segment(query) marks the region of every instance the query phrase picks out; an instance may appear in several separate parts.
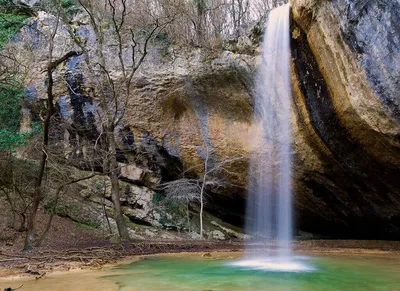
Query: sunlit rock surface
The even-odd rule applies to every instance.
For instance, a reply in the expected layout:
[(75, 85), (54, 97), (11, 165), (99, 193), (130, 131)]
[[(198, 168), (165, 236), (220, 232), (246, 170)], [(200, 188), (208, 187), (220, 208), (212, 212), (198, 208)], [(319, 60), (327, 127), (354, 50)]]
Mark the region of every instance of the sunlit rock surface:
[(298, 136), (295, 140), (295, 147), (299, 165), (296, 175), (298, 192), (296, 196), (299, 225), (305, 230), (341, 236), (388, 238), (399, 238), (400, 234), (400, 152), (399, 125), (400, 117), (398, 109), (399, 99), (398, 91), (399, 87), (400, 52), (399, 39), (400, 28), (398, 24), (400, 19), (398, 1), (301, 1), (293, 1), (292, 17), (292, 46), (295, 110), (294, 119)]

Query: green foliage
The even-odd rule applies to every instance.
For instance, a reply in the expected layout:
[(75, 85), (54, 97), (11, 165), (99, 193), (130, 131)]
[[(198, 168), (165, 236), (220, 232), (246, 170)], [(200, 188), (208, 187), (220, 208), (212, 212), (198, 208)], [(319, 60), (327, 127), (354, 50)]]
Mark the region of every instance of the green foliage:
[(165, 199), (163, 205), (165, 208), (166, 212), (167, 212), (172, 215), (174, 215), (180, 217), (184, 217), (186, 214), (186, 205), (183, 203), (177, 202), (170, 199)]
[(41, 125), (38, 123), (32, 123), (31, 126), (32, 130), (21, 134), (19, 132), (21, 108), (21, 103), (25, 99), (25, 95), (22, 89), (20, 89), (16, 82), (6, 85), (0, 85), (0, 104), (2, 105), (0, 108), (0, 151), (3, 150), (10, 149), (25, 145), (27, 140), (33, 136), (41, 132)]
[[(60, 199), (60, 203), (55, 207), (55, 214), (60, 217), (69, 218), (75, 221), (78, 227), (82, 229), (87, 229), (91, 228), (91, 229), (100, 227), (100, 223), (91, 220), (87, 218), (81, 216), (81, 214), (84, 210), (81, 206), (79, 202), (73, 202), (65, 204), (62, 204)], [(44, 205), (44, 209), (46, 213), (51, 214), (56, 202), (55, 202), (54, 198), (46, 201)]]
[(10, 12), (14, 11), (16, 7), (12, 0), (0, 0), (0, 12)]
[(198, 9), (198, 13), (200, 11), (204, 13), (205, 9), (206, 11), (207, 5), (207, 0), (193, 0), (191, 1), (194, 6)]
[(72, 0), (62, 0), (61, 3), (61, 5), (64, 9), (69, 8), (74, 5), (75, 5), (75, 2)]
[(0, 13), (8, 13), (18, 15), (22, 15), (33, 16), (34, 12), (32, 8), (27, 5), (21, 4), (23, 3), (18, 3), (18, 1), (10, 0), (0, 0)]
[(0, 86), (0, 104), (3, 104), (0, 108), (0, 150), (6, 150), (16, 148), (24, 145), (25, 138), (24, 135), (20, 135), (18, 132), (20, 119), (20, 113), (21, 107), (20, 103), (24, 96), (21, 90), (16, 89), (13, 85), (9, 85), (7, 86)]
[(0, 151), (8, 150), (12, 150), (13, 151), (17, 148), (25, 145), (26, 143), (26, 138), (24, 134), (20, 134), (16, 132), (14, 132), (10, 131), (6, 129), (4, 130), (0, 130)]
[(55, 214), (61, 217), (68, 217), (68, 207), (64, 205), (60, 206), (57, 206), (55, 210)]
[(40, 123), (36, 122), (32, 122), (31, 125), (31, 131), (29, 132), (27, 137), (29, 137), (29, 138), (33, 136), (42, 132), (42, 125)]
[(78, 216), (82, 211), (82, 208), (80, 203), (78, 202), (71, 202), (64, 206), (67, 214), (69, 213), (74, 216)]
[(153, 195), (152, 202), (155, 205), (159, 205), (165, 198), (166, 197), (158, 193), (156, 193)]
[(23, 91), (17, 88), (13, 84), (0, 86), (0, 104), (2, 105), (0, 108), (0, 130), (4, 130), (6, 129), (13, 132), (17, 131), (19, 127), (20, 114), (21, 106), (21, 102), (24, 98), (24, 94)]
[[(56, 15), (58, 14), (59, 8), (57, 1), (51, 0), (40, 0), (35, 6), (35, 10), (40, 11), (44, 11), (51, 14)], [(76, 0), (61, 0), (61, 7), (68, 17), (71, 20), (74, 15), (78, 12), (81, 11), (80, 6)]]
[(22, 133), (21, 134), (15, 131), (11, 131), (7, 129), (1, 130), (0, 131), (0, 151), (9, 150), (14, 151), (19, 147), (26, 146), (30, 138), (41, 132), (42, 129), (40, 125), (36, 123), (32, 123), (31, 128), (32, 126), (32, 130), (28, 132)]
[(48, 200), (44, 203), (43, 207), (46, 214), (51, 214), (55, 205), (55, 198), (54, 200), (53, 198)]
[(160, 217), (159, 220), (160, 224), (165, 225), (175, 224), (179, 221), (186, 218), (186, 207), (187, 206), (182, 203), (176, 202), (169, 199), (164, 199), (162, 205), (158, 208)]
[(41, 125), (36, 123), (32, 124), (32, 130), (21, 134), (19, 132), (21, 103), (25, 97), (23, 91), (13, 84), (5, 85), (0, 86), (0, 151), (9, 150), (14, 150), (18, 147), (26, 145), (27, 140), (41, 131)]
[(77, 1), (71, 0), (62, 0), (61, 3), (62, 8), (64, 9), (68, 17), (71, 18), (78, 12), (80, 11), (79, 7), (76, 2)]
[[(169, 39), (167, 34), (163, 32), (159, 32), (152, 35), (151, 41), (160, 45), (167, 46), (169, 46), (171, 43), (170, 39)], [(152, 28), (142, 28), (138, 29), (138, 34), (145, 39), (146, 39), (149, 37), (153, 30)]]
[[(3, 49), (4, 45), (8, 42), (9, 42), (13, 35), (19, 31), (26, 23), (28, 16), (24, 15), (17, 14), (11, 13), (5, 12), (7, 13), (0, 13), (0, 50)], [(0, 0), (0, 1), (4, 1), (5, 0)]]
[(152, 29), (140, 28), (138, 29), (139, 35), (140, 35), (145, 38), (149, 37), (151, 33)]
[(156, 43), (157, 42), (164, 45), (169, 46), (171, 42), (170, 43), (170, 39), (169, 39), (167, 34), (163, 32), (159, 32), (155, 37), (154, 39)]
[(90, 230), (95, 228), (99, 228), (100, 226), (99, 224), (89, 220), (81, 220), (83, 221), (76, 222), (76, 224), (79, 229), (86, 230)]
[(85, 230), (90, 230), (94, 228), (88, 225), (83, 223), (78, 223), (77, 221), (76, 225), (78, 229)]

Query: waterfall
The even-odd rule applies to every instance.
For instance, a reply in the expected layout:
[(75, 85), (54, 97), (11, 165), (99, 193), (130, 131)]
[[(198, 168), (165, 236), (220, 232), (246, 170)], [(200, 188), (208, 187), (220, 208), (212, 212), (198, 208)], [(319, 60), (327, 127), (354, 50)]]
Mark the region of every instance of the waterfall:
[(289, 61), (290, 53), (289, 5), (287, 4), (271, 11), (263, 41), (261, 61), (255, 86), (255, 111), (254, 123), (261, 125), (254, 138), (257, 148), (251, 159), (248, 198), (246, 231), (255, 238), (256, 242), (262, 242), (277, 246), (279, 256), (286, 257), (290, 255), (292, 225), (291, 192), (291, 115), (290, 111), (291, 101), (290, 65)]
[[(292, 226), (291, 155), (291, 86), (290, 63), (290, 31), (289, 22), (290, 8), (288, 4), (271, 11), (263, 41), (261, 59), (255, 85), (255, 105), (254, 122), (256, 129), (253, 138), (253, 152), (250, 163), (249, 185), (248, 192), (246, 222), (246, 232), (254, 238), (247, 242), (246, 253), (246, 260), (235, 263), (235, 265), (250, 267), (288, 271), (304, 270), (306, 266), (298, 262), (291, 254)], [(255, 245), (258, 251), (252, 251)], [(272, 251), (258, 250), (261, 248)]]
[(252, 154), (250, 162), (246, 220), (246, 233), (253, 238), (246, 242), (245, 259), (232, 263), (233, 266), (261, 269), (268, 271), (299, 272), (315, 270), (308, 262), (308, 258), (303, 256), (294, 256), (291, 249), (292, 233), (291, 148), (292, 139), (291, 132), (291, 84), (290, 61), (290, 5), (286, 4), (271, 11), (269, 17), (262, 45), (262, 50), (258, 72), (255, 82), (255, 100), (254, 125), (255, 129), (252, 139)]

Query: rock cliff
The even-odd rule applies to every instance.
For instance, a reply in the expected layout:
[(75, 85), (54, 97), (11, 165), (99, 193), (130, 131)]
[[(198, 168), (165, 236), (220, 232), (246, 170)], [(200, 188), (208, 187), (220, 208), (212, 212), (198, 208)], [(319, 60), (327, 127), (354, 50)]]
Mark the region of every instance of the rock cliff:
[[(293, 122), (294, 194), (297, 228), (310, 232), (336, 237), (371, 238), (400, 238), (400, 99), (398, 95), (400, 87), (400, 5), (397, 1), (295, 0), (292, 4), (292, 29)], [(252, 151), (250, 143), (255, 127), (252, 123), (253, 101), (253, 79), (259, 59), (257, 45), (251, 37), (233, 44), (245, 43), (248, 49), (232, 48), (216, 53), (209, 52), (199, 49), (192, 50), (161, 44), (155, 47), (135, 77), (122, 126), (118, 128), (118, 152), (122, 179), (154, 190), (160, 182), (175, 179), (185, 170), (202, 163), (203, 157), (199, 148), (206, 143), (212, 146), (219, 157), (247, 156)], [(83, 153), (84, 142), (79, 146), (79, 141), (93, 139), (99, 132), (95, 112), (96, 102), (90, 94), (90, 84), (86, 81), (83, 58), (76, 57), (58, 69), (56, 90), (59, 115), (84, 130), (64, 133), (63, 137), (71, 145), (70, 150)], [(25, 121), (37, 117), (34, 109), (39, 107), (45, 97), (45, 77), (41, 70), (45, 67), (45, 31), (53, 19), (40, 13), (38, 17), (15, 38), (13, 45), (22, 48), (20, 55), (30, 71), (26, 80), (29, 102), (24, 109)], [(226, 178), (229, 182), (223, 188), (211, 189), (207, 208), (221, 218), (234, 224), (241, 225), (244, 217), (247, 175), (247, 160), (238, 160), (231, 164)], [(59, 48), (66, 49), (72, 45), (66, 31), (62, 30), (56, 38)], [(85, 30), (85, 22), (81, 21), (79, 30), (90, 36), (90, 31)], [(111, 67), (114, 59), (111, 49), (107, 59)], [(112, 76), (117, 78), (120, 73), (115, 69)], [(193, 170), (193, 175), (200, 174), (202, 170)]]
[(350, 237), (400, 238), (400, 190), (399, 186), (400, 146), (400, 116), (398, 111), (400, 82), (399, 74), (400, 64), (399, 58), (400, 50), (398, 35), (400, 31), (398, 23), (400, 7), (398, 1), (305, 1), (300, 0), (292, 2), (292, 45), (294, 92), (294, 117), (296, 128), (295, 148), (298, 160), (296, 200), (300, 226), (311, 231)]

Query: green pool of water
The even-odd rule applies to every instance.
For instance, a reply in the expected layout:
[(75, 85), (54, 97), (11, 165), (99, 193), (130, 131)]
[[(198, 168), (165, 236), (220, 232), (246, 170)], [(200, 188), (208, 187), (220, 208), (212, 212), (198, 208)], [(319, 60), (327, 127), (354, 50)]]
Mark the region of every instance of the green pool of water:
[(308, 266), (308, 270), (295, 272), (291, 271), (262, 270), (232, 265), (238, 259), (214, 258), (207, 258), (191, 255), (184, 257), (165, 256), (157, 257), (150, 257), (112, 269), (103, 279), (114, 281), (119, 286), (119, 290), (163, 291), (190, 290), (208, 290), (219, 291), (228, 290), (232, 291), (237, 290), (383, 290), (400, 290), (400, 257), (384, 255), (344, 255), (336, 254), (332, 255), (300, 257), (296, 261)]
[[(50, 273), (38, 281), (31, 277), (25, 278), (0, 278), (0, 290), (9, 287), (15, 288), (23, 284), (21, 290), (38, 291), (52, 291), (57, 290), (70, 291), (178, 291), (182, 290), (205, 291), (223, 291), (250, 290), (254, 291), (271, 290), (372, 290), (387, 291), (400, 290), (400, 256), (393, 254), (374, 255), (348, 254), (310, 255), (299, 257), (295, 260), (283, 266), (273, 261), (262, 262), (258, 266), (265, 270), (249, 268), (245, 261), (244, 266), (233, 266), (242, 258), (240, 253), (213, 253), (211, 258), (203, 257), (199, 254), (176, 254), (145, 257), (130, 263), (111, 268), (100, 270), (79, 270), (57, 273)], [(295, 269), (299, 266), (302, 271), (289, 271), (281, 270), (287, 267), (291, 270)]]

